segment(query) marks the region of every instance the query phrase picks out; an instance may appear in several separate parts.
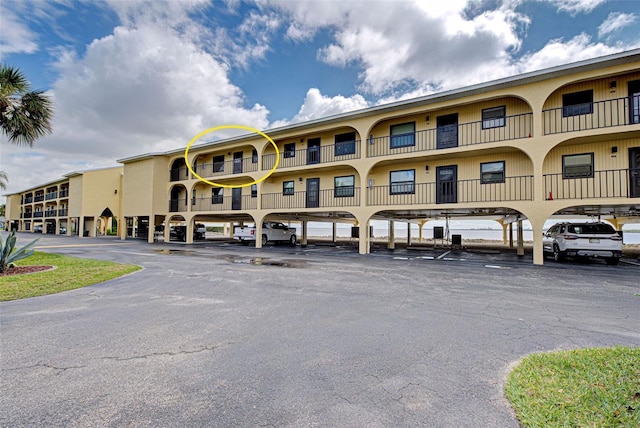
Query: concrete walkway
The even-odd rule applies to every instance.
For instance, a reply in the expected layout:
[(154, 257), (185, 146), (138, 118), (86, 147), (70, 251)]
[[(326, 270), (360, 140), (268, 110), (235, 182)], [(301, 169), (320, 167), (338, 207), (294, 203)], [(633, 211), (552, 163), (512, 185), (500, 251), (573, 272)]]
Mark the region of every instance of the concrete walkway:
[(305, 252), (285, 247), (268, 247), (261, 251), (237, 246), (208, 248), (97, 239), (44, 237), (39, 244), (48, 251), (141, 264), (144, 271), (94, 286), (50, 296), (0, 303), (2, 396), (0, 426), (292, 426), (341, 426), (518, 427), (503, 394), (503, 379), (512, 361), (532, 352), (593, 346), (640, 345), (640, 291), (637, 268), (598, 264), (533, 266), (529, 262), (496, 264), (375, 254), (367, 257), (347, 252), (337, 255), (335, 249)]

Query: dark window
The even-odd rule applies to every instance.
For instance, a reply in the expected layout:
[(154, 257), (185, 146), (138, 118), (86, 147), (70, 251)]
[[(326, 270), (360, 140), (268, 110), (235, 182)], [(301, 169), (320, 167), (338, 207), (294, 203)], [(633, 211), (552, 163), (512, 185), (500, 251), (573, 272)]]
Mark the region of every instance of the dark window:
[(505, 106), (496, 107), (482, 110), (482, 129), (487, 129), (499, 127), (505, 127), (505, 122), (506, 110)]
[(390, 147), (395, 148), (411, 146), (415, 146), (415, 122), (410, 122), (408, 123), (400, 124), (391, 126), (390, 129), (391, 138), (390, 139)]
[(577, 178), (594, 177), (594, 157), (593, 153), (585, 153), (587, 154), (565, 155), (562, 157), (563, 167), (563, 178)]
[(344, 155), (355, 154), (356, 151), (355, 132), (346, 133), (335, 135), (335, 156), (340, 156)]
[(224, 172), (224, 155), (220, 156), (214, 156), (213, 159), (213, 172)]
[(505, 161), (499, 161), (497, 162), (481, 163), (481, 184), (492, 183), (505, 183)]
[(287, 181), (283, 182), (283, 195), (293, 195), (294, 193), (294, 181)]
[(257, 184), (252, 184), (251, 187), (251, 197), (253, 198), (257, 198)]
[(334, 197), (354, 197), (354, 175), (349, 176), (342, 176), (334, 178)]
[(223, 202), (223, 188), (219, 187), (212, 187), (212, 204), (222, 204)]
[(591, 114), (593, 111), (593, 90), (588, 90), (579, 92), (562, 95), (563, 109), (563, 117), (568, 117), (586, 114)]
[(283, 153), (284, 158), (291, 158), (295, 157), (295, 143), (288, 143), (284, 145), (284, 155)]
[(258, 163), (258, 156), (257, 151), (258, 150), (254, 149), (252, 151), (252, 163)]
[(415, 170), (410, 170), (390, 171), (390, 194), (415, 194)]
[(586, 224), (571, 224), (567, 225), (567, 233), (584, 234), (615, 234), (616, 232), (614, 228), (611, 225), (603, 223), (590, 223)]
[(195, 205), (196, 203), (196, 189), (193, 189), (192, 192), (192, 205)]

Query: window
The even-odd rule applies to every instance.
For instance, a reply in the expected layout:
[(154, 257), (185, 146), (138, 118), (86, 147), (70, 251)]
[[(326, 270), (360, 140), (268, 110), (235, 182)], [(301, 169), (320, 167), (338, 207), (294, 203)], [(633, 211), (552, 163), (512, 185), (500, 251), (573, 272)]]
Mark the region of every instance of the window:
[(252, 163), (258, 163), (258, 156), (257, 151), (258, 150), (254, 149), (252, 151)]
[(481, 184), (494, 183), (505, 183), (505, 161), (499, 161), (497, 162), (481, 163), (481, 172), (480, 170), (481, 178)]
[(588, 90), (579, 92), (562, 95), (563, 109), (563, 117), (568, 117), (586, 114), (591, 114), (593, 111), (593, 90)]
[(223, 202), (223, 188), (219, 187), (212, 187), (212, 204), (222, 204)]
[(295, 157), (295, 143), (288, 143), (284, 145), (284, 158), (291, 158)]
[(193, 189), (192, 192), (192, 205), (195, 205), (196, 203), (196, 189)]
[(354, 197), (354, 175), (349, 176), (342, 176), (334, 178), (334, 197)]
[(283, 195), (293, 195), (294, 193), (294, 181), (287, 181), (283, 182)]
[(415, 194), (415, 170), (401, 170), (399, 171), (390, 171), (390, 194)]
[(220, 156), (214, 156), (213, 159), (213, 172), (224, 172), (224, 155)]
[(356, 136), (355, 132), (346, 133), (335, 135), (335, 148), (334, 150), (335, 156), (340, 156), (344, 155), (355, 154), (356, 150)]
[(505, 127), (505, 122), (506, 110), (505, 106), (496, 107), (482, 110), (482, 129), (489, 129), (499, 127)]
[(403, 123), (405, 124), (392, 125), (390, 128), (391, 139), (390, 140), (390, 148), (397, 148), (411, 146), (415, 146), (415, 122)]
[(252, 184), (251, 187), (251, 197), (253, 198), (257, 198), (257, 184)]
[(594, 173), (594, 169), (593, 165), (594, 161), (594, 157), (593, 153), (585, 153), (587, 154), (565, 155), (562, 157), (563, 167), (563, 178), (578, 178), (593, 177)]

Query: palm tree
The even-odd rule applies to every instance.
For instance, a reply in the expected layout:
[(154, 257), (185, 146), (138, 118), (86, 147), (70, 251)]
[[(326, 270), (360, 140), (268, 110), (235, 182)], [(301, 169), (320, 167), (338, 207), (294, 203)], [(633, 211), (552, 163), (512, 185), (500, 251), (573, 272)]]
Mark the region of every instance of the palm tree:
[(52, 132), (51, 120), (53, 116), (52, 103), (48, 96), (44, 95), (44, 91), (31, 91), (30, 84), (18, 68), (2, 64), (0, 68), (0, 127), (11, 143), (32, 147), (35, 140)]
[(0, 171), (0, 189), (2, 190), (6, 190), (6, 184), (8, 181), (8, 177), (6, 172), (2, 171)]

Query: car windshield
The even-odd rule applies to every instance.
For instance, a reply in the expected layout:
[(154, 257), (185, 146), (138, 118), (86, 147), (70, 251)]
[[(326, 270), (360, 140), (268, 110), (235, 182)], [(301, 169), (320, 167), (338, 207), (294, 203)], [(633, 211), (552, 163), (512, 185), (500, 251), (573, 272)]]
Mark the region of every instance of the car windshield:
[(569, 233), (584, 234), (612, 234), (616, 232), (611, 225), (598, 223), (593, 224), (576, 224), (568, 225), (567, 229)]

